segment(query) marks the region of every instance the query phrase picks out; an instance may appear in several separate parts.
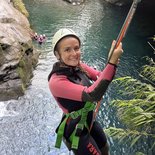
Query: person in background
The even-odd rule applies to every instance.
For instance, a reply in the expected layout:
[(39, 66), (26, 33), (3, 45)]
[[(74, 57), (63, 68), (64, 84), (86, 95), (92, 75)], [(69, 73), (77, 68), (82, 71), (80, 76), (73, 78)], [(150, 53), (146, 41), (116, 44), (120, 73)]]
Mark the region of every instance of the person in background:
[[(60, 123), (56, 130), (57, 136), (56, 143), (55, 147), (60, 148), (61, 143), (62, 139), (68, 148), (68, 149), (73, 151), (75, 155), (109, 155), (109, 149), (106, 136), (101, 126), (97, 121), (93, 119), (94, 110), (97, 102), (101, 100), (101, 99), (115, 75), (118, 62), (123, 51), (122, 48), (122, 43), (115, 49), (109, 61), (106, 65), (104, 69), (101, 71), (96, 70), (82, 62), (81, 61), (81, 49), (80, 51), (81, 44), (81, 40), (73, 30), (64, 28), (57, 31), (53, 37), (52, 43), (54, 55), (55, 55), (58, 61), (54, 64), (51, 72), (48, 77), (49, 84), (49, 88), (56, 101), (63, 112), (63, 115)], [(115, 46), (115, 41), (113, 41), (112, 46)]]
[(40, 35), (36, 32), (34, 33), (30, 33), (31, 37), (35, 42), (36, 40), (38, 44), (43, 45), (41, 44), (45, 42), (47, 38), (45, 34), (40, 34)]
[(46, 41), (46, 35), (44, 34), (42, 35), (40, 35), (37, 39), (37, 40), (40, 45)]
[(36, 40), (38, 39), (38, 34), (35, 32), (33, 36), (33, 39)]
[(46, 40), (46, 36), (47, 35), (43, 34), (43, 39)]

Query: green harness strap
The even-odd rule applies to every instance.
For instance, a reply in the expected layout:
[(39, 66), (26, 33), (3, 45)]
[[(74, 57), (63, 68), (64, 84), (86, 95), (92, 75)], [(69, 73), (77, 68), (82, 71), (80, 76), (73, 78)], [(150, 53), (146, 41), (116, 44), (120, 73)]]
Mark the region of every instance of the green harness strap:
[(66, 122), (69, 117), (69, 113), (68, 115), (67, 113), (65, 118), (61, 123), (58, 129), (56, 142), (55, 145), (56, 148), (60, 148), (63, 136), (66, 123)]
[(78, 148), (79, 140), (80, 135), (83, 129), (84, 129), (84, 125), (87, 129), (88, 128), (87, 121), (86, 123), (88, 112), (94, 110), (95, 108), (95, 104), (94, 104), (90, 102), (86, 102), (85, 106), (81, 109), (64, 115), (66, 116), (65, 118), (60, 125), (58, 129), (56, 142), (55, 147), (60, 148), (62, 140), (64, 133), (65, 126), (68, 118), (71, 117), (72, 119), (76, 119), (77, 117), (81, 116), (81, 118), (79, 122), (76, 126), (76, 127), (70, 137), (70, 139), (72, 143), (71, 148), (76, 149)]
[(85, 126), (88, 130), (89, 128), (86, 121), (87, 119), (88, 112), (94, 110), (95, 106), (94, 104), (90, 102), (86, 102), (86, 103), (83, 109), (81, 109), (82, 113), (81, 114), (81, 118), (75, 129), (73, 133), (71, 134), (70, 139), (72, 143), (71, 148), (76, 149), (78, 149), (79, 139), (80, 136), (82, 131), (83, 131), (83, 130)]

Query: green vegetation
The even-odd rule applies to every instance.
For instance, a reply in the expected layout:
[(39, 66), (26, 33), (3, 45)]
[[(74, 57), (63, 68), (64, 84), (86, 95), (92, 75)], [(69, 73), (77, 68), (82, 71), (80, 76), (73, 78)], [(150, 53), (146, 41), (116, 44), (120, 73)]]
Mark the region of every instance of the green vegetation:
[[(149, 142), (149, 148), (151, 149), (155, 149), (155, 63), (153, 59), (147, 58), (148, 62), (149, 62), (148, 65), (143, 66), (141, 71), (139, 75), (141, 80), (130, 78), (132, 77), (122, 77), (115, 80), (114, 81), (114, 85), (116, 84), (116, 90), (121, 97), (121, 99), (113, 100), (111, 104), (112, 106), (116, 108), (117, 112), (117, 115), (120, 121), (123, 123), (124, 127), (122, 128), (113, 127), (109, 127), (106, 131), (107, 134), (115, 139), (119, 142), (128, 143), (129, 143), (131, 148), (132, 147), (136, 145), (141, 141), (145, 141), (148, 145)], [(134, 154), (138, 155), (142, 155), (146, 153), (141, 151)]]
[(27, 17), (29, 16), (29, 14), (25, 7), (25, 6), (22, 0), (12, 0), (14, 7), (17, 9), (23, 14)]

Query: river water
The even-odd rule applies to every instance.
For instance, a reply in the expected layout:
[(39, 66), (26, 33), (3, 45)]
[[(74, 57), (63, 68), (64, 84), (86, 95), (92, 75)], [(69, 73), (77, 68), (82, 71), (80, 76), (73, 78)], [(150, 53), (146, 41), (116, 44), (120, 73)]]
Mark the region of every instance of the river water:
[[(51, 69), (53, 64), (56, 60), (52, 52), (51, 42), (53, 34), (59, 29), (64, 27), (71, 28), (80, 36), (82, 43), (82, 59), (90, 65), (99, 69), (104, 68), (108, 51), (110, 47), (112, 40), (116, 38), (119, 31), (128, 11), (129, 7), (122, 8), (113, 6), (99, 0), (92, 1), (88, 0), (82, 5), (76, 6), (71, 5), (61, 0), (24, 0), (26, 6), (30, 14), (30, 18), (29, 19), (33, 29), (40, 34), (46, 34), (48, 40), (41, 46), (34, 42), (34, 44), (41, 53), (38, 64), (34, 72), (34, 76), (32, 79), (31, 84), (24, 95), (17, 100), (10, 100), (6, 102), (0, 102), (0, 155), (65, 155), (70, 154), (62, 143), (61, 150), (54, 148), (54, 145), (56, 136), (55, 133), (55, 129), (59, 122), (62, 114), (56, 103), (50, 93), (48, 87), (47, 77)], [(117, 76), (129, 76), (137, 77), (141, 65), (146, 63), (141, 58), (146, 55), (152, 56), (152, 50), (147, 43), (147, 38), (154, 34), (154, 29), (151, 17), (149, 16), (142, 19), (140, 14), (138, 12), (133, 21), (126, 37), (123, 42), (124, 53), (121, 60), (120, 65), (118, 68)], [(109, 102), (115, 97), (115, 92), (111, 91), (113, 89), (112, 84), (103, 99), (102, 105), (97, 118), (104, 128), (111, 126), (119, 126), (120, 124), (117, 120), (114, 110), (108, 107)], [(111, 151), (111, 155), (134, 155), (136, 151), (144, 150), (146, 154), (151, 155), (147, 141), (147, 140), (134, 148), (129, 148), (128, 144), (119, 144), (111, 138), (109, 139)]]

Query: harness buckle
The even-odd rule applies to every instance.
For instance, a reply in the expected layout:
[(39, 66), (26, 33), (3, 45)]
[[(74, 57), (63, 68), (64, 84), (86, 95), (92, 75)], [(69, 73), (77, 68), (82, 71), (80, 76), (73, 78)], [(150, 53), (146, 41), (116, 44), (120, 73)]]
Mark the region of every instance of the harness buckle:
[(83, 130), (84, 126), (83, 124), (77, 124), (75, 130), (76, 130), (75, 135), (75, 136), (80, 137)]
[(77, 111), (74, 111), (70, 113), (70, 115), (72, 119), (75, 119), (81, 115), (81, 110)]

